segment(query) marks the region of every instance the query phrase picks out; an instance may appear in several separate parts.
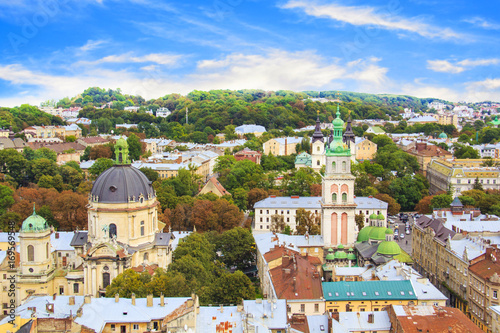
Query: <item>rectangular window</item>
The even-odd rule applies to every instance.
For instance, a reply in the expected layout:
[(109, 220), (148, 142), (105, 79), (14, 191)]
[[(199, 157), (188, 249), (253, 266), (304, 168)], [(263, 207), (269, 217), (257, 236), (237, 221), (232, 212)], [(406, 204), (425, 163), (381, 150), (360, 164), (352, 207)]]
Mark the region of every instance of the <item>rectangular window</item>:
[(140, 228), (140, 232), (141, 236), (144, 236), (145, 230), (144, 231), (144, 226), (141, 226)]
[(260, 222), (263, 222), (263, 218), (261, 216), (260, 218)]
[(305, 304), (301, 304), (300, 309), (301, 312), (305, 312)]
[(269, 214), (269, 210), (266, 210), (266, 214)]
[(134, 324), (133, 326), (133, 330), (139, 330), (139, 325), (138, 324)]
[(471, 180), (469, 178), (468, 183), (469, 184), (471, 184)]
[(367, 209), (366, 214), (367, 215), (369, 215), (369, 211)]
[(80, 293), (79, 292), (79, 285), (78, 283), (74, 283), (73, 287), (75, 295), (76, 294)]
[(260, 210), (260, 214), (264, 213), (263, 212), (263, 210)]
[(290, 218), (287, 218), (287, 222), (290, 222)]
[(115, 331), (115, 324), (111, 324), (111, 330), (114, 331)]
[(461, 180), (459, 179), (457, 179), (457, 184), (461, 184)]
[(319, 312), (319, 304), (314, 304), (314, 310), (315, 312)]
[(497, 299), (497, 292), (495, 289), (493, 292), (493, 298)]

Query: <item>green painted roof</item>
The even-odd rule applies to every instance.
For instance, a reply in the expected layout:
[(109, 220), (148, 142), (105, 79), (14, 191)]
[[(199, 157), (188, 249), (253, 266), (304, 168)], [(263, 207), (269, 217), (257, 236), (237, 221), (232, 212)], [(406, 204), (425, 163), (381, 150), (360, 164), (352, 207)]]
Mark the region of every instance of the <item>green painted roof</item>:
[(417, 300), (411, 281), (407, 280), (397, 281), (388, 281), (383, 280), (379, 281), (352, 281), (348, 282), (344, 281), (334, 282), (322, 282), (323, 291), (323, 295), (326, 301), (339, 301), (372, 300)]
[(492, 124), (492, 125), (496, 126), (500, 125), (500, 119), (499, 121), (498, 116), (495, 116), (495, 119), (492, 121), (488, 122), (488, 124)]
[(325, 259), (328, 260), (334, 260), (335, 258), (335, 254), (331, 253), (327, 254)]
[(334, 252), (333, 248), (329, 248), (328, 251), (329, 252)]
[(369, 216), (369, 219), (377, 219), (377, 214), (373, 213)]
[(393, 230), (389, 228), (387, 228), (387, 230), (385, 232), (386, 235), (390, 234), (394, 234)]
[(297, 165), (302, 165), (311, 166), (312, 164), (312, 160), (311, 155), (310, 155), (306, 152), (302, 152), (302, 153), (296, 156), (295, 163)]
[(347, 259), (352, 260), (356, 260), (356, 255), (354, 253), (350, 253), (347, 255)]
[(359, 242), (368, 241), (369, 239), (369, 235), (371, 231), (374, 227), (370, 226), (368, 226), (363, 228), (362, 228), (358, 234), (357, 241)]
[(385, 130), (378, 126), (372, 126), (371, 128), (374, 133), (377, 134), (384, 134), (386, 133)]
[(339, 244), (337, 248), (340, 249), (344, 249), (344, 245), (340, 244)]
[(439, 134), (438, 138), (441, 139), (447, 139), (448, 137), (446, 133), (443, 132)]
[(369, 234), (369, 239), (372, 240), (385, 240), (385, 232), (387, 228), (383, 227), (373, 227), (373, 228)]
[(384, 241), (379, 244), (379, 245), (377, 249), (377, 252), (384, 255), (397, 255), (401, 253), (401, 249), (397, 243), (393, 241)]
[(335, 254), (335, 259), (345, 259), (347, 258), (347, 254), (343, 251), (336, 251)]
[(381, 212), (377, 217), (377, 219), (381, 220), (385, 220), (385, 218), (383, 214)]
[(43, 217), (36, 214), (35, 209), (33, 209), (33, 214), (30, 216), (22, 223), (21, 232), (40, 232), (45, 231), (49, 229), (49, 225)]

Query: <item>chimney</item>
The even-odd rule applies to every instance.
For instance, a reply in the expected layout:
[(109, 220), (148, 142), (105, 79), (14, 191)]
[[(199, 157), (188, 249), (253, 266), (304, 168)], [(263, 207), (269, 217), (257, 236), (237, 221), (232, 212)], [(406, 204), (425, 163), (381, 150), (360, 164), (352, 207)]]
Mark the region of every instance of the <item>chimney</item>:
[(115, 296), (115, 303), (119, 303), (119, 293), (116, 293)]
[(164, 301), (164, 297), (163, 293), (161, 293), (160, 298), (160, 306), (163, 307), (164, 307), (165, 303)]
[(75, 305), (75, 296), (70, 296), (69, 299), (69, 305)]
[(52, 313), (54, 313), (54, 304), (52, 303), (47, 303), (46, 306), (46, 311)]
[(370, 314), (368, 314), (368, 323), (374, 323), (374, 314), (372, 313)]
[(147, 295), (147, 307), (153, 307), (153, 296), (154, 295), (151, 294)]
[(136, 305), (136, 300), (135, 293), (132, 293), (131, 297), (131, 301), (132, 305), (136, 306), (134, 305)]
[(221, 303), (220, 305), (220, 312), (223, 313), (224, 311), (223, 305)]
[(90, 304), (91, 302), (91, 295), (85, 295), (84, 298), (84, 304)]
[(53, 295), (53, 300), (57, 300), (56, 299), (57, 294), (55, 292)]

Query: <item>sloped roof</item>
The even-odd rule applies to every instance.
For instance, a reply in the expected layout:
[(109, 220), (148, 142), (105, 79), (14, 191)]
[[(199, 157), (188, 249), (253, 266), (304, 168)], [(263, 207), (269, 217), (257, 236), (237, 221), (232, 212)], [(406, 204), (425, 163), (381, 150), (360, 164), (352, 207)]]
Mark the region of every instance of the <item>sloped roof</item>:
[(354, 281), (322, 282), (324, 297), (326, 301), (354, 301), (359, 300), (363, 301), (370, 300), (417, 300), (411, 281), (405, 280), (400, 281)]

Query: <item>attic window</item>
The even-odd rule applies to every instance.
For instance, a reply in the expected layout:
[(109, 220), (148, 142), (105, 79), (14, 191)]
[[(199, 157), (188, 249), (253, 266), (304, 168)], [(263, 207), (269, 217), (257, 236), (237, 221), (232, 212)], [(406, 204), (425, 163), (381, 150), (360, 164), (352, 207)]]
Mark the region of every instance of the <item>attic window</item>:
[(422, 291), (425, 295), (427, 292), (427, 290), (422, 290)]
[(401, 295), (405, 296), (403, 295), (405, 295), (404, 291), (401, 291)]
[(393, 292), (389, 291), (386, 293), (390, 296), (393, 294), (391, 293)]
[(127, 312), (123, 312), (123, 315), (127, 315)]
[(320, 325), (320, 329), (321, 331), (325, 331), (325, 329), (324, 325)]
[(408, 295), (413, 295), (413, 292), (411, 291), (407, 292), (410, 294)]
[(337, 292), (335, 292), (335, 296), (337, 296), (338, 298), (339, 294), (338, 292)]
[(363, 296), (367, 296), (367, 293), (363, 291), (362, 294)]
[(379, 296), (379, 292), (377, 291), (375, 291), (375, 295), (378, 296)]
[(331, 298), (332, 294), (330, 291), (328, 294)]

